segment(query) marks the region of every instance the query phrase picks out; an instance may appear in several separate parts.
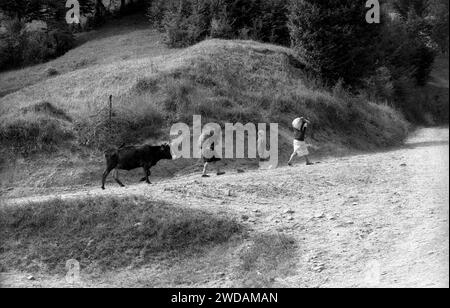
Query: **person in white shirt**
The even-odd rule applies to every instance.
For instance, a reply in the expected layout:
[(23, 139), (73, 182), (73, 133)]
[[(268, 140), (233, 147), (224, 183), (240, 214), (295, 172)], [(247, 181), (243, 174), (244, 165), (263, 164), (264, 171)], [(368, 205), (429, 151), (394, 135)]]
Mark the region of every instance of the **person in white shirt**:
[(305, 140), (307, 127), (310, 123), (310, 121), (301, 116), (300, 120), (298, 128), (294, 127), (294, 140), (293, 144), (294, 148), (294, 151), (289, 160), (288, 165), (291, 166), (293, 161), (296, 156), (301, 157), (299, 158), (304, 157), (306, 161), (306, 165), (313, 165), (313, 164), (309, 159), (309, 155), (308, 146)]

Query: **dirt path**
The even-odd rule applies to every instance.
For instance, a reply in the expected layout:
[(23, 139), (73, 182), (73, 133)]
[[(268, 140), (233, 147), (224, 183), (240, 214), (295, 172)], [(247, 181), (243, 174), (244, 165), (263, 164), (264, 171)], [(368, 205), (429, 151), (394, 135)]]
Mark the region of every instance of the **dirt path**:
[[(243, 174), (229, 174), (220, 178), (200, 179), (198, 175), (177, 178), (173, 180), (161, 182), (153, 186), (137, 185), (122, 189), (110, 185), (106, 192), (96, 188), (62, 195), (56, 197), (74, 199), (100, 195), (143, 195), (149, 198), (168, 201), (181, 206), (200, 208), (210, 211), (232, 213), (256, 232), (280, 232), (294, 237), (298, 243), (296, 267), (295, 274), (287, 278), (277, 278), (274, 286), (287, 287), (449, 287), (449, 255), (449, 128), (428, 128), (418, 130), (403, 147), (392, 151), (330, 159), (311, 167), (299, 166), (268, 171), (256, 171)], [(55, 286), (54, 278), (39, 282), (25, 282), (22, 274), (5, 275), (6, 285)], [(9, 200), (5, 202), (18, 204), (49, 199), (56, 196), (41, 196), (37, 197)], [(209, 281), (202, 286), (218, 286), (217, 282)], [(115, 280), (108, 283), (115, 286)]]

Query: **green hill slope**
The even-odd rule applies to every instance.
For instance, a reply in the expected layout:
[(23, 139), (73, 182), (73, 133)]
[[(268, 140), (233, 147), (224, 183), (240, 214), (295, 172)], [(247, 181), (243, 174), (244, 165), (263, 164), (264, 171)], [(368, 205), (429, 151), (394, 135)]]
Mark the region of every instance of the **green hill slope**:
[[(313, 121), (318, 140), (327, 138), (360, 148), (392, 145), (401, 141), (406, 133), (405, 124), (400, 115), (388, 107), (350, 98), (341, 93), (332, 94), (322, 90), (314, 90), (309, 86), (299, 63), (290, 49), (248, 41), (209, 40), (189, 48), (177, 51), (168, 55), (119, 61), (109, 64), (97, 65), (67, 73), (23, 89), (2, 98), (0, 104), (2, 141), (5, 145), (13, 142), (16, 146), (39, 143), (40, 150), (46, 148), (46, 142), (53, 146), (71, 138), (75, 144), (101, 148), (107, 142), (141, 142), (151, 137), (159, 137), (160, 128), (167, 139), (168, 126), (179, 121), (190, 122), (193, 114), (200, 114), (207, 120), (222, 122), (278, 122), (287, 129), (292, 118), (298, 115), (306, 115)], [(105, 135), (108, 124), (108, 114), (105, 109), (109, 95), (114, 95), (113, 139)], [(53, 127), (54, 136), (48, 136), (48, 127)]]

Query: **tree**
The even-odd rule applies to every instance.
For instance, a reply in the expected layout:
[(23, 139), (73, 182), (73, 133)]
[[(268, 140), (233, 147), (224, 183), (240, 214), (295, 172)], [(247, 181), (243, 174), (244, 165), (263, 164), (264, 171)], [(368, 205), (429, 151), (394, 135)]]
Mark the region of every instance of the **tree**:
[[(435, 18), (433, 18), (433, 0), (395, 0), (393, 7), (396, 12), (402, 17), (400, 21), (391, 22), (388, 26), (397, 33), (391, 36), (393, 39), (390, 45), (396, 46), (392, 53), (389, 53), (386, 58), (390, 60), (390, 65), (394, 71), (400, 72), (402, 76), (406, 76), (406, 71), (410, 72), (408, 76), (415, 80), (416, 84), (422, 86), (426, 84), (430, 76), (436, 53), (435, 48), (436, 44), (433, 38), (433, 32)], [(394, 38), (400, 34), (400, 37)], [(386, 33), (391, 30), (387, 29)]]
[(324, 82), (331, 85), (342, 79), (347, 86), (360, 85), (365, 76), (369, 76), (376, 69), (376, 58), (375, 51), (380, 33), (380, 26), (376, 24), (368, 24), (365, 17), (367, 10), (365, 6), (365, 1), (345, 0), (338, 1), (332, 0), (292, 0), (290, 8), (289, 25), (292, 46), (303, 60), (307, 68), (318, 75)]

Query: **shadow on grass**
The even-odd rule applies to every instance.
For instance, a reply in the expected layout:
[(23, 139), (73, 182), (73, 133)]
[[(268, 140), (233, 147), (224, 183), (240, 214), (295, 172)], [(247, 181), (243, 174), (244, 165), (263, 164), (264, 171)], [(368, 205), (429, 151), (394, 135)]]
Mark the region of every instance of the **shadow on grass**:
[(4, 207), (0, 209), (0, 263), (4, 271), (17, 270), (63, 274), (66, 261), (73, 258), (79, 261), (83, 270), (87, 272), (113, 270), (130, 266), (141, 266), (153, 261), (158, 254), (179, 256), (195, 254), (205, 248), (227, 242), (234, 236), (243, 232), (244, 228), (233, 219), (222, 215), (218, 216), (204, 211), (177, 207), (164, 203), (135, 198), (100, 197), (91, 199), (68, 201), (56, 200), (17, 207)]

